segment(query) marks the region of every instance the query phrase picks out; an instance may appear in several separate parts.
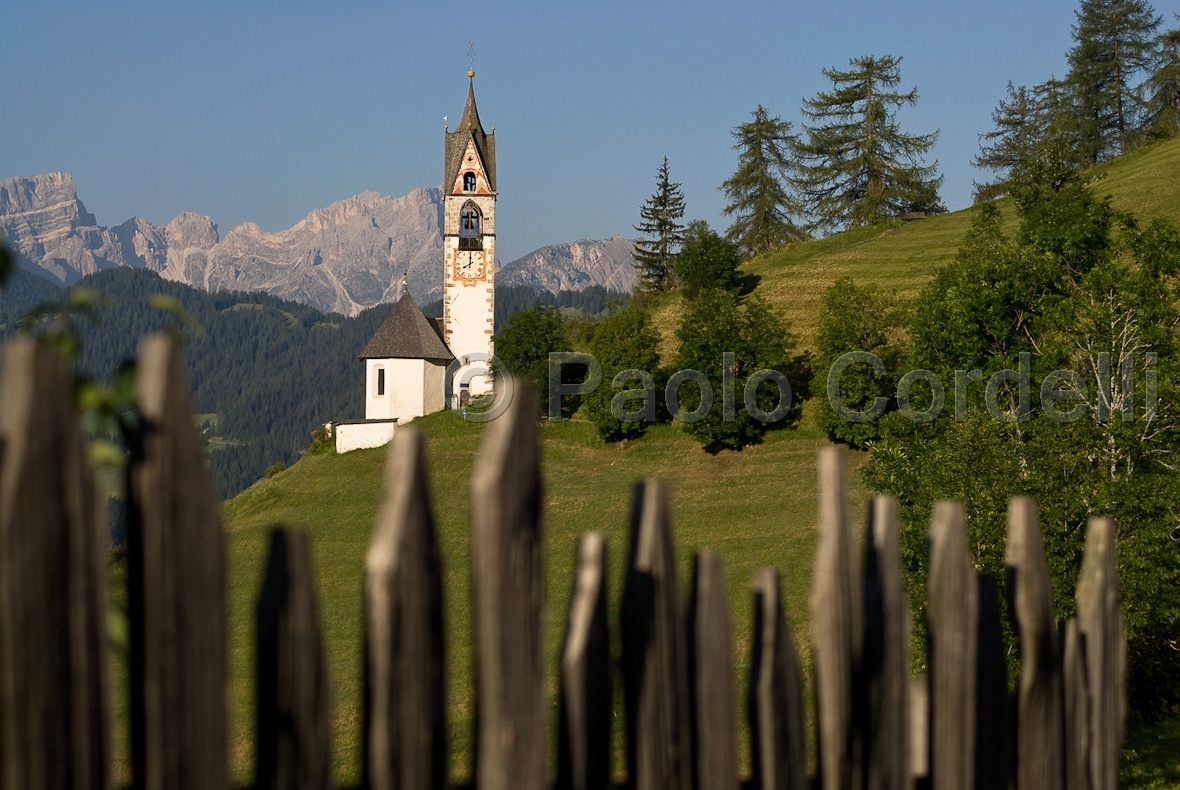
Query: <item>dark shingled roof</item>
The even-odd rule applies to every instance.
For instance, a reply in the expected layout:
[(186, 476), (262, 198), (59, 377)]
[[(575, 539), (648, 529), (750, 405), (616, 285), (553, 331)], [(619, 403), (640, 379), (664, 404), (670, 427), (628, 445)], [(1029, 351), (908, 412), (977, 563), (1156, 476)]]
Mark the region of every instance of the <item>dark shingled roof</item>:
[(360, 354), (360, 360), (393, 358), (450, 360), (455, 358), (443, 341), (438, 324), (427, 319), (407, 291), (396, 304), (388, 317), (382, 324)]
[(496, 187), (495, 134), (486, 134), (479, 119), (472, 82), (469, 86), (469, 90), (464, 110), (456, 131), (445, 133), (445, 169), (443, 189), (449, 192), (456, 179), (469, 140), (473, 139), (488, 179), (489, 188), (495, 193)]

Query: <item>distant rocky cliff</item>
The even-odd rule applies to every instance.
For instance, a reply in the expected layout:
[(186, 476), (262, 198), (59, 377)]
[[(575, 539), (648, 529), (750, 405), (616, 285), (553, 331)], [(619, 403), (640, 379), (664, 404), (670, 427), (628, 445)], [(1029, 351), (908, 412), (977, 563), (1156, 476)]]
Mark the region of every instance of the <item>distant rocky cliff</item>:
[[(137, 217), (111, 228), (99, 226), (77, 196), (74, 180), (65, 172), (0, 180), (0, 226), (23, 267), (67, 286), (89, 273), (117, 265), (148, 268), (170, 279), (208, 290), (256, 290), (348, 315), (393, 298), (403, 275), (407, 273), (410, 291), (421, 303), (440, 297), (442, 288), (441, 191), (434, 188), (419, 188), (396, 200), (370, 191), (315, 210), (290, 229), (267, 234), (252, 223), (240, 224), (221, 238), (213, 218), (185, 212), (161, 228)], [(527, 285), (537, 290), (579, 289), (596, 284), (628, 291), (634, 281), (629, 242), (617, 236), (600, 241), (586, 240), (543, 248), (503, 267), (498, 283)]]
[(504, 266), (497, 275), (497, 285), (526, 285), (538, 291), (580, 290), (593, 285), (600, 285), (610, 290), (630, 292), (636, 281), (636, 273), (631, 257), (633, 242), (617, 234), (602, 240), (584, 240), (548, 246), (534, 251)]

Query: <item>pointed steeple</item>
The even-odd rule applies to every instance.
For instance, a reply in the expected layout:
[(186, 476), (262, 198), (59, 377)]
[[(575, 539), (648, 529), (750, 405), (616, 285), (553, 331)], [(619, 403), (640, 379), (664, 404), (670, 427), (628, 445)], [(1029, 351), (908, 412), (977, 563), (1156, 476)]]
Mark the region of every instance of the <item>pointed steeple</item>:
[(473, 85), (474, 71), (469, 71), (469, 88), (465, 106), (461, 118), (454, 132), (446, 131), (445, 136), (445, 170), (443, 184), (444, 189), (449, 189), (458, 175), (469, 140), (474, 143), (488, 180), (489, 186), (494, 192), (496, 188), (495, 147), (494, 127), (492, 134), (485, 133), (478, 114)]
[(479, 118), (474, 93), (473, 82), (474, 72), (469, 70), (469, 89), (464, 110), (458, 126), (458, 130), (470, 130), (477, 131), (479, 135), (484, 136), (484, 131)]

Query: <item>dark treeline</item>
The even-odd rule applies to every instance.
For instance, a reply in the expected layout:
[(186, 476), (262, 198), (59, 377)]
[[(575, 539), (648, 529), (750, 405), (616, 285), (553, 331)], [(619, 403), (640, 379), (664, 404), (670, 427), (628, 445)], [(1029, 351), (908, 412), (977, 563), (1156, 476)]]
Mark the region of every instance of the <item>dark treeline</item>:
[[(76, 362), (78, 372), (105, 382), (123, 361), (134, 357), (140, 337), (186, 323), (174, 314), (151, 305), (152, 296), (170, 297), (193, 321), (185, 330), (186, 354), (195, 407), (200, 413), (214, 415), (205, 434), (213, 474), (223, 496), (232, 496), (259, 478), (271, 463), (292, 463), (310, 442), (310, 432), (322, 423), (337, 419), (363, 417), (363, 369), (356, 357), (388, 312), (389, 306), (376, 307), (350, 319), (258, 293), (225, 292), (208, 293), (165, 280), (149, 270), (117, 268), (86, 277), (76, 285), (101, 295), (93, 317), (74, 316), (82, 342)], [(25, 290), (6, 289), (0, 309), (8, 335), (33, 305)], [(56, 289), (56, 301), (64, 301), (65, 293)]]
[[(259, 293), (235, 292), (209, 293), (160, 278), (156, 273), (140, 269), (116, 268), (85, 277), (75, 286), (101, 295), (92, 317), (73, 315), (82, 342), (76, 362), (79, 373), (107, 382), (121, 363), (134, 357), (139, 340), (144, 334), (183, 326), (190, 380), (197, 412), (210, 417), (204, 430), (212, 471), (222, 496), (231, 497), (260, 478), (271, 464), (292, 464), (309, 445), (312, 431), (327, 421), (363, 418), (363, 369), (357, 355), (392, 308), (383, 304), (349, 318)], [(28, 272), (16, 271), (0, 295), (0, 333), (14, 335), (24, 317), (40, 304), (65, 305), (67, 292)], [(597, 286), (584, 293), (543, 294), (546, 303), (600, 313), (610, 299), (626, 298)], [(497, 289), (497, 324), (511, 312), (534, 305), (539, 298), (530, 288)], [(153, 296), (172, 299), (192, 321), (152, 304)]]
[[(527, 310), (539, 304), (550, 307), (577, 309), (593, 316), (601, 315), (609, 306), (622, 303), (629, 299), (629, 294), (607, 289), (596, 284), (580, 291), (562, 290), (555, 294), (548, 292), (537, 292), (527, 286), (495, 286), (494, 332), (499, 333), (506, 324), (508, 317), (517, 312)], [(427, 303), (423, 307), (423, 313), (428, 317), (441, 318), (443, 313), (442, 299)]]

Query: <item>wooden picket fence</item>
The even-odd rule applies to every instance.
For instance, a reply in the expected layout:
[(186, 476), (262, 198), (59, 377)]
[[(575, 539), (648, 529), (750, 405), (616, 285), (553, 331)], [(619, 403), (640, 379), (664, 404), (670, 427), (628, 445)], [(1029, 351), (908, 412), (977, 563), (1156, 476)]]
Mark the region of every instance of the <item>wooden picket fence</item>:
[[(934, 512), (930, 530), (929, 677), (911, 678), (909, 613), (903, 587), (896, 502), (873, 499), (861, 550), (847, 512), (843, 456), (833, 448), (821, 453), (818, 537), (810, 607), (818, 777), (808, 777), (802, 676), (775, 569), (762, 569), (753, 577), (754, 635), (745, 710), (751, 733), (751, 779), (739, 781), (730, 625), (719, 557), (707, 549), (695, 557), (691, 600), (682, 608), (666, 486), (654, 481), (637, 485), (623, 596), (619, 606), (628, 786), (641, 790), (664, 788), (1014, 788), (1035, 790), (1116, 788), (1124, 715), (1125, 642), (1115, 578), (1113, 524), (1101, 518), (1090, 522), (1077, 596), (1077, 618), (1057, 625), (1034, 503), (1015, 499), (1009, 512), (1008, 581), (1022, 661), (1015, 692), (1010, 694), (995, 583), (977, 574), (968, 550), (962, 506), (943, 502)], [(71, 376), (55, 351), (28, 339), (8, 344), (0, 401), (0, 787), (30, 790), (105, 788), (110, 784), (110, 710), (105, 635), (108, 545), (71, 398)], [(145, 340), (138, 361), (139, 432), (131, 453), (127, 495), (131, 653), (131, 715), (134, 787), (146, 790), (207, 790), (227, 787), (225, 543), (218, 506), (193, 425), (180, 348), (168, 337)], [(541, 493), (534, 393), (519, 387), (512, 409), (488, 428), (472, 485), (476, 740), (473, 786), (481, 790), (541, 790), (554, 770), (559, 788), (606, 788), (612, 778), (612, 671), (605, 545), (600, 534), (582, 537), (560, 668), (558, 765), (549, 767), (542, 641)], [(428, 496), (422, 437), (401, 429), (389, 453), (386, 490), (365, 566), (364, 784), (374, 790), (448, 787), (440, 557)], [(257, 610), (257, 788), (330, 788), (330, 703), (307, 539), (298, 529), (278, 529), (274, 534)]]

